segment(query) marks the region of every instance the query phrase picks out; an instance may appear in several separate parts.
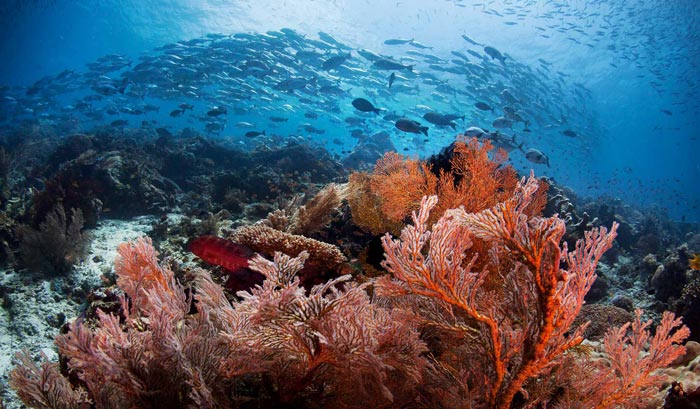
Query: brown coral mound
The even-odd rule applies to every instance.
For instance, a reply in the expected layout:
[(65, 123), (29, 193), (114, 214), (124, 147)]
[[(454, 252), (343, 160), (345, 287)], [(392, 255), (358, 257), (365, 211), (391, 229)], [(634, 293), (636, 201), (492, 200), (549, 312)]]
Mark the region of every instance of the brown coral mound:
[(300, 276), (305, 287), (322, 282), (328, 278), (336, 276), (341, 265), (346, 262), (346, 258), (336, 246), (303, 236), (288, 233), (260, 224), (245, 226), (234, 231), (228, 238), (234, 242), (242, 244), (257, 252), (272, 257), (277, 251), (288, 255), (297, 256), (302, 252), (306, 251), (309, 255)]
[(612, 328), (617, 327), (634, 320), (634, 315), (626, 310), (617, 307), (597, 304), (592, 304), (583, 306), (579, 315), (574, 322), (575, 326), (590, 322), (584, 334), (586, 339), (598, 341), (602, 339), (606, 332)]

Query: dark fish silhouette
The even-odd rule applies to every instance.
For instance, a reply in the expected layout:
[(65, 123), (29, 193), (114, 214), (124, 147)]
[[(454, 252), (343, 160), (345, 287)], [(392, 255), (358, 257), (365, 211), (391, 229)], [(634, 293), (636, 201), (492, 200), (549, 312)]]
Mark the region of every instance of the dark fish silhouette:
[(260, 131), (248, 131), (250, 132), (246, 132), (245, 135), (247, 137), (256, 137), (262, 135), (266, 135), (266, 131), (258, 132)]
[(395, 61), (387, 59), (380, 59), (373, 62), (373, 67), (384, 70), (402, 70), (404, 69), (412, 72), (414, 65), (405, 65)]
[(493, 113), (494, 109), (491, 106), (483, 102), (479, 101), (474, 104), (477, 109), (484, 111), (492, 111)]
[(425, 126), (421, 126), (419, 122), (406, 118), (402, 118), (397, 120), (395, 124), (396, 128), (404, 132), (419, 134), (422, 133), (427, 136), (429, 128)]
[(380, 109), (373, 106), (374, 105), (367, 100), (363, 98), (357, 98), (352, 101), (353, 108), (354, 107), (360, 111), (365, 112), (370, 112), (379, 113)]
[(493, 59), (497, 59), (502, 63), (500, 64), (505, 65), (505, 58), (506, 58), (500, 51), (495, 48), (490, 46), (486, 46), (483, 51)]
[(430, 123), (440, 126), (449, 126), (453, 128), (451, 129), (456, 129), (456, 124), (451, 120), (447, 118), (443, 115), (435, 112), (429, 112), (425, 114), (424, 113), (423, 118)]
[(351, 54), (350, 53), (344, 54), (336, 56), (331, 57), (327, 60), (322, 63), (322, 68), (327, 71), (333, 69), (337, 69), (341, 65), (348, 59), (351, 58)]

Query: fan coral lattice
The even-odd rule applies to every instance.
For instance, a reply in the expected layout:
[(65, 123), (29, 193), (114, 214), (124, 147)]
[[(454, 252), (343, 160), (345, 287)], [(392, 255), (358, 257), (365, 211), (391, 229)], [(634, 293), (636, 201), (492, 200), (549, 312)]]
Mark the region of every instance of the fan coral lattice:
[[(400, 239), (392, 239), (388, 234), (382, 239), (386, 255), (385, 268), (393, 274), (395, 280), (381, 279), (377, 282), (380, 292), (386, 295), (416, 294), (436, 299), (460, 311), (468, 317), (467, 326), (478, 333), (484, 342), (471, 358), (480, 372), (475, 379), (483, 379), (484, 393), (481, 404), (489, 407), (508, 408), (527, 380), (540, 374), (568, 350), (582, 341), (584, 326), (571, 331), (570, 327), (583, 302), (583, 298), (595, 279), (595, 267), (602, 254), (612, 246), (616, 225), (608, 232), (603, 227), (589, 232), (584, 241), (579, 241), (573, 251), (558, 247), (566, 227), (559, 218), (527, 217), (525, 211), (538, 187), (538, 181), (532, 176), (520, 182), (513, 197), (479, 213), (467, 213), (462, 209), (448, 210), (434, 226), (432, 232), (427, 230), (428, 213), (436, 205), (437, 197), (424, 197), (419, 213), (413, 215), (414, 225), (403, 229)], [(482, 240), (491, 246), (486, 254), (468, 254), (474, 240)], [(477, 396), (481, 387), (476, 384), (470, 394)], [(500, 285), (493, 285), (494, 276), (500, 277)], [(479, 264), (477, 269), (477, 258), (485, 258)], [(429, 243), (426, 255), (423, 248)], [(563, 260), (568, 269), (561, 267)]]

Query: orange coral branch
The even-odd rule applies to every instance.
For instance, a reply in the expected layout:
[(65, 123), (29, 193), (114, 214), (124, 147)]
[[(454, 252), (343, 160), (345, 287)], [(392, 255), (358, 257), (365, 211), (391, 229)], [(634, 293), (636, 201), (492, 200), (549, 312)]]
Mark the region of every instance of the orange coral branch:
[[(382, 264), (396, 279), (407, 284), (412, 293), (438, 299), (460, 309), (471, 318), (485, 325), (482, 332), (490, 348), (488, 367), (493, 371), (487, 382), (489, 407), (507, 408), (528, 379), (538, 375), (567, 349), (581, 342), (581, 331), (574, 331), (570, 337), (566, 335), (583, 302), (583, 297), (595, 279), (595, 266), (603, 252), (612, 246), (616, 225), (608, 232), (603, 228), (587, 233), (585, 241), (580, 241), (572, 254), (558, 246), (566, 229), (563, 221), (557, 218), (528, 217), (526, 212), (539, 186), (538, 180), (532, 176), (522, 180), (512, 198), (480, 213), (468, 213), (462, 208), (447, 211), (434, 226), (432, 232), (426, 229), (429, 213), (438, 200), (435, 196), (424, 198), (419, 212), (413, 215), (414, 225), (404, 229), (399, 240), (392, 240), (388, 234), (383, 239), (386, 261)], [(521, 266), (518, 276), (506, 274), (500, 290), (486, 294), (482, 286), (488, 274), (498, 274), (499, 257), (486, 262), (481, 273), (472, 272), (477, 255), (468, 260), (465, 253), (472, 245), (472, 238), (478, 239), (498, 250), (504, 262), (510, 260), (506, 265)], [(525, 311), (508, 304), (509, 297), (523, 295), (532, 300)], [(559, 263), (566, 258), (569, 270), (562, 270)], [(510, 323), (518, 321), (523, 328), (512, 328)], [(429, 243), (427, 255), (423, 256), (423, 248)]]

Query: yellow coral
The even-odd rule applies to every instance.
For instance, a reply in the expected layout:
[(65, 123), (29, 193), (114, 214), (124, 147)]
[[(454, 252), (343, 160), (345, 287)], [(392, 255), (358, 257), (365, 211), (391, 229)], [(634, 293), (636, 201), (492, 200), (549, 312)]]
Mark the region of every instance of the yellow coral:
[(700, 254), (694, 254), (692, 258), (689, 259), (689, 265), (691, 269), (696, 270), (700, 270)]

